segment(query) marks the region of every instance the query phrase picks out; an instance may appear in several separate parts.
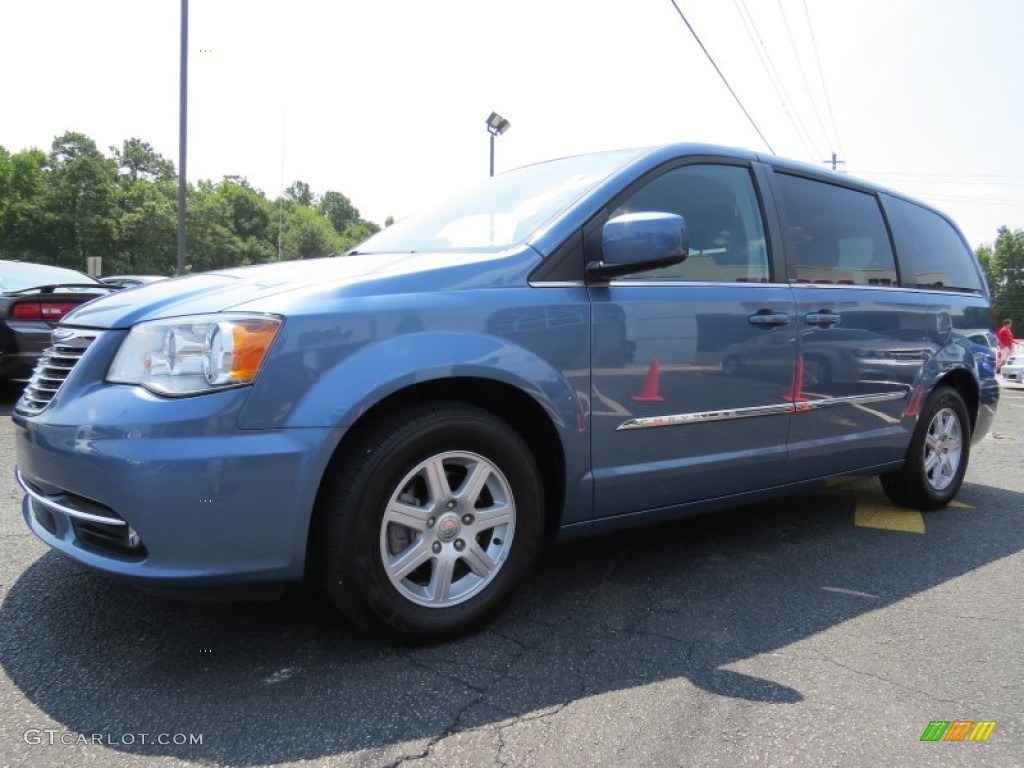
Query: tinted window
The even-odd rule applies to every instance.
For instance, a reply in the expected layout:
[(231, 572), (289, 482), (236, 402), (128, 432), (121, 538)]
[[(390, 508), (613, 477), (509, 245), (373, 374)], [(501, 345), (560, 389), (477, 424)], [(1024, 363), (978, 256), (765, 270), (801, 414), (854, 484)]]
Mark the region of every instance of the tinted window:
[(633, 274), (630, 279), (660, 279), (692, 281), (739, 282), (767, 282), (770, 275), (762, 216), (749, 170), (743, 167), (720, 165), (691, 165), (668, 171), (633, 193), (612, 212), (612, 216), (628, 213), (657, 211), (679, 214), (686, 220), (690, 238), (690, 252), (685, 262), (670, 267)]
[(777, 173), (775, 177), (787, 220), (786, 235), (795, 269), (796, 282), (807, 283), (859, 285), (897, 285), (897, 275), (890, 240), (877, 199), (872, 195), (828, 183)]
[(981, 279), (975, 266), (973, 255), (951, 223), (934, 212), (914, 203), (885, 195), (883, 199), (886, 211), (889, 216), (900, 260), (903, 285), (913, 287), (977, 291), (982, 289)]

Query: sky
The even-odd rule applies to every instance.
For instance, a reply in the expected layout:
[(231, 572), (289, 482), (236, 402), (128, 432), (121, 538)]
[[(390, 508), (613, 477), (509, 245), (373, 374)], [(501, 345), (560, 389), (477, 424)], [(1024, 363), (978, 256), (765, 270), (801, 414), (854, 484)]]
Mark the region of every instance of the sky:
[[(367, 220), (399, 219), (486, 177), (490, 158), (486, 117), (495, 110), (512, 124), (495, 142), (496, 172), (546, 159), (590, 151), (690, 141), (737, 146), (816, 164), (837, 155), (839, 169), (924, 200), (954, 217), (973, 247), (994, 242), (999, 226), (1024, 229), (1024, 1), (1008, 0), (675, 0), (741, 104), (741, 108), (669, 0), (189, 0), (187, 177), (192, 181), (239, 175), (273, 199), (295, 180), (347, 195)], [(104, 152), (137, 136), (179, 166), (178, 149), (181, 0), (0, 0), (0, 145), (12, 153), (33, 147), (49, 150), (54, 137), (71, 129), (91, 137)]]

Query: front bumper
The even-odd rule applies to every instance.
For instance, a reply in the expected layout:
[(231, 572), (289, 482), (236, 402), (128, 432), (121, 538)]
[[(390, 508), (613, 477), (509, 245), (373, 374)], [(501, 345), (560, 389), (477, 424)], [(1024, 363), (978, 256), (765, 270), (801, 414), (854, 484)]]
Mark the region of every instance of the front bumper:
[(327, 428), (267, 430), (239, 430), (236, 425), (238, 410), (248, 392), (237, 390), (180, 400), (162, 400), (133, 387), (108, 386), (95, 389), (74, 400), (71, 414), (60, 408), (28, 418), (15, 414), (18, 480), (28, 492), (22, 505), (25, 521), (34, 534), (57, 551), (91, 568), (152, 587), (208, 587), (290, 581), (302, 578), (309, 524), (321, 476), (341, 433)]

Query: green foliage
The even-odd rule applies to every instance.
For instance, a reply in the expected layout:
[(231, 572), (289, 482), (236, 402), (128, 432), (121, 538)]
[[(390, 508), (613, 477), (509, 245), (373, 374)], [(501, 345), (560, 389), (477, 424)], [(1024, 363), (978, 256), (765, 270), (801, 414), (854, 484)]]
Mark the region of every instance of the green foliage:
[(50, 232), (46, 226), (48, 196), (45, 173), (47, 164), (46, 155), (40, 150), (34, 149), (15, 154), (6, 160), (0, 160), (3, 191), (0, 200), (0, 254), (7, 258), (53, 263), (55, 259)]
[(234, 177), (227, 177), (219, 186), (217, 192), (227, 203), (234, 232), (242, 238), (260, 237), (266, 234), (271, 221), (272, 211), (270, 203), (259, 193), (251, 188), (244, 179), (240, 180)]
[(116, 188), (117, 167), (114, 161), (103, 156), (92, 140), (80, 133), (68, 132), (54, 140), (50, 154), (47, 177), (46, 224), (53, 232), (52, 253), (55, 263), (70, 267), (81, 267), (89, 255), (111, 253), (114, 249), (117, 219)]
[(361, 221), (359, 211), (344, 194), (333, 191), (326, 191), (320, 200), (318, 207), (320, 212), (332, 225), (338, 233), (343, 233), (347, 224)]
[[(104, 273), (174, 274), (177, 267), (177, 177), (173, 163), (140, 138), (125, 139), (120, 148), (110, 146), (111, 158), (103, 155), (92, 140), (80, 133), (69, 132), (55, 138), (49, 153), (34, 148), (13, 154), (0, 146), (0, 258), (57, 264), (84, 270), (87, 256), (102, 256)], [(187, 263), (192, 272), (344, 252), (380, 228), (360, 217), (357, 208), (341, 192), (329, 191), (319, 198), (306, 182), (295, 181), (280, 199), (270, 201), (242, 176), (227, 176), (219, 183), (203, 180), (187, 189)]]
[(170, 180), (175, 178), (174, 164), (154, 151), (151, 145), (137, 138), (131, 138), (123, 142), (122, 149), (110, 147), (118, 166), (133, 183), (141, 179), (154, 180)]
[(286, 197), (297, 204), (307, 207), (313, 207), (315, 204), (315, 196), (312, 192), (310, 185), (302, 181), (296, 181), (285, 190)]
[(302, 205), (298, 205), (293, 208), (288, 216), (283, 237), (284, 253), (293, 258), (307, 258), (323, 256), (338, 252), (345, 248), (341, 238), (328, 221), (317, 211)]
[(103, 267), (106, 274), (173, 274), (177, 259), (177, 183), (171, 179), (149, 180), (140, 179), (125, 189), (120, 199), (117, 247), (111, 258), (104, 257)]
[(1013, 231), (1004, 226), (998, 230), (998, 235), (993, 247), (982, 246), (977, 252), (993, 291), (995, 312), (999, 324), (1005, 319), (1012, 319), (1018, 336), (1024, 324), (1024, 230), (1020, 229)]

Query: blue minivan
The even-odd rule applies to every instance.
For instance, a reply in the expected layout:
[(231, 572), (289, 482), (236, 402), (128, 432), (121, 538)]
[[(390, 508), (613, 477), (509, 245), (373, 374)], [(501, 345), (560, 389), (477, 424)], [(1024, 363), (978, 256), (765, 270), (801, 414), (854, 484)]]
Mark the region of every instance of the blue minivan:
[(971, 447), (991, 425), (999, 390), (991, 366), (962, 330), (992, 327), (990, 297), (980, 267), (960, 231), (944, 215), (909, 198), (839, 174), (761, 154), (705, 145), (683, 144), (565, 158), (510, 171), (430, 211), (383, 230), (344, 256), (196, 274), (97, 299), (64, 317), (13, 414), (25, 522), (42, 541), (81, 564), (151, 589), (181, 591), (281, 585), (311, 576), (346, 617), (380, 637), (421, 642), (453, 636), (481, 625), (504, 605), (546, 542), (675, 518), (814, 488), (835, 475), (875, 474), (895, 503), (925, 510), (946, 506), (961, 486)]

